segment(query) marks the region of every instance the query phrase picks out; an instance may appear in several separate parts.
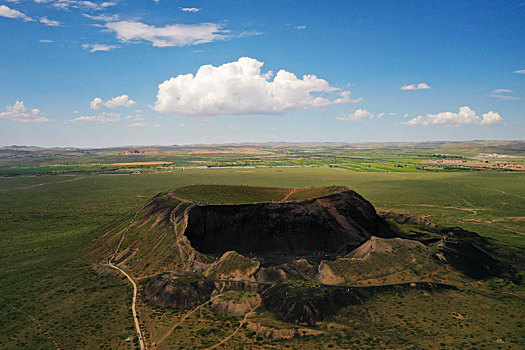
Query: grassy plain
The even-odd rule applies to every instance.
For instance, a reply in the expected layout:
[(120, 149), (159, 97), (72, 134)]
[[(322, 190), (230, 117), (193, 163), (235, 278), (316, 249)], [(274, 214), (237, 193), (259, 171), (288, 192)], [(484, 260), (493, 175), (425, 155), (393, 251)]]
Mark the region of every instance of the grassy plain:
[(290, 201), (314, 198), (336, 193), (339, 187), (335, 186), (316, 188), (297, 188), (275, 187), (232, 186), (225, 187), (221, 185), (197, 185), (195, 186), (178, 188), (173, 192), (178, 196), (186, 200), (214, 204), (221, 204), (225, 203), (232, 204), (241, 204), (259, 202), (284, 201)]
[[(355, 190), (378, 207), (425, 216), (441, 225), (460, 226), (492, 239), (496, 243), (524, 251), (525, 174), (517, 172), (364, 172), (335, 167), (309, 167), (301, 168), (217, 169), (174, 169), (168, 172), (125, 175), (93, 175), (85, 174), (0, 177), (0, 347), (9, 349), (24, 348), (133, 348), (134, 332), (129, 306), (132, 291), (127, 281), (115, 275), (100, 279), (90, 267), (91, 262), (78, 259), (86, 244), (103, 231), (102, 226), (121, 215), (138, 207), (156, 193), (192, 184), (223, 184), (294, 188), (331, 185), (344, 185)], [(522, 300), (505, 296), (494, 283), (494, 303), (488, 304), (489, 297), (475, 296), (495, 312), (495, 318), (483, 316), (486, 310), (462, 310), (462, 295), (444, 295), (430, 304), (434, 311), (423, 313), (415, 310), (429, 305), (422, 293), (409, 298), (398, 296), (384, 296), (385, 300), (393, 303), (395, 310), (381, 308), (382, 298), (367, 304), (366, 318), (349, 333), (333, 332), (323, 337), (312, 337), (312, 343), (328, 348), (355, 345), (355, 339), (369, 347), (393, 341), (393, 348), (404, 340), (433, 348), (440, 348), (435, 339), (444, 336), (439, 329), (445, 324), (452, 330), (442, 347), (456, 347), (462, 340), (481, 348), (518, 348), (525, 340), (505, 331), (505, 324), (512, 324), (512, 330), (523, 326), (518, 324), (525, 313)], [(304, 348), (300, 340), (272, 343), (251, 337), (249, 330), (244, 330), (232, 339), (231, 347), (239, 346), (248, 339), (261, 347), (278, 344), (278, 348)], [(179, 329), (177, 334), (201, 339), (197, 345), (212, 345), (211, 339), (218, 339), (206, 331), (206, 324), (196, 316), (200, 326)], [(233, 330), (239, 321), (217, 317), (214, 327), (222, 336), (225, 329)], [(424, 343), (419, 342), (413, 326), (428, 321), (428, 334)], [(380, 331), (377, 336), (364, 336), (375, 318), (384, 323), (373, 323)], [(458, 312), (469, 320), (460, 322), (454, 316)], [(176, 345), (179, 338), (175, 337), (167, 343)], [(460, 297), (452, 304), (446, 302)], [(203, 313), (212, 311), (203, 307)], [(471, 336), (480, 337), (472, 341)]]

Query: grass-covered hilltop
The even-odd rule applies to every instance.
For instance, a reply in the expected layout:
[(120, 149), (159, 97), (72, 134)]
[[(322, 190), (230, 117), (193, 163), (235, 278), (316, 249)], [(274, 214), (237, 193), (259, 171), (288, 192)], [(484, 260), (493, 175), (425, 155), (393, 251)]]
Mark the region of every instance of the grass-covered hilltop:
[(7, 148), (0, 151), (0, 347), (8, 349), (137, 349), (140, 343), (131, 308), (136, 284), (135, 312), (145, 349), (201, 348), (242, 349), (442, 348), (523, 349), (525, 225), (525, 196), (522, 142), (487, 142), (404, 144), (279, 144), (166, 147), (104, 149), (99, 150)]
[[(522, 284), (523, 257), (497, 247), (478, 234), (456, 227), (442, 227), (420, 217), (384, 210), (377, 212), (368, 201), (352, 190), (341, 186), (310, 188), (283, 188), (240, 186), (193, 185), (158, 194), (136, 209), (104, 226), (81, 259), (92, 262), (97, 278), (104, 279), (117, 274), (115, 266), (128, 273), (138, 285), (139, 292), (137, 300), (140, 327), (146, 348), (185, 348), (189, 346), (206, 347), (220, 344), (226, 348), (275, 344), (281, 347), (303, 346), (317, 348), (332, 338), (338, 346), (349, 347), (361, 345), (383, 347), (400, 346), (393, 333), (403, 322), (402, 313), (392, 314), (390, 309), (407, 297), (419, 320), (404, 331), (413, 344), (434, 346), (416, 337), (417, 332), (429, 332), (428, 340), (444, 334), (431, 325), (436, 322), (456, 324), (460, 319), (467, 327), (483, 329), (483, 322), (475, 319), (484, 315), (484, 308), (496, 308), (515, 328), (506, 328), (506, 340), (511, 347), (520, 343), (518, 314), (523, 302), (519, 295), (511, 291), (496, 297), (490, 289), (497, 280), (509, 285)], [(428, 303), (436, 306), (446, 302), (457, 306), (454, 314), (427, 314)], [(361, 329), (366, 325), (379, 328), (365, 337)], [(464, 343), (482, 342), (483, 336)], [(383, 302), (390, 312), (381, 311)]]

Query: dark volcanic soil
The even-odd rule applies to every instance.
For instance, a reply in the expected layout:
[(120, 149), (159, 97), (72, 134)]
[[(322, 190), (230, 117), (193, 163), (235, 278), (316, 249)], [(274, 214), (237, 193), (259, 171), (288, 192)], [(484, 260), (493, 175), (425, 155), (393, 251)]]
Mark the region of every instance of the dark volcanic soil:
[(216, 287), (213, 281), (205, 279), (197, 279), (192, 281), (172, 279), (166, 276), (161, 275), (157, 275), (150, 280), (145, 289), (144, 301), (149, 304), (164, 308), (171, 307), (180, 310), (208, 301)]
[(415, 225), (419, 230), (411, 231), (409, 235), (395, 228), (396, 234), (403, 238), (416, 240), (424, 244), (436, 245), (441, 253), (435, 256), (439, 260), (452, 266), (467, 276), (476, 279), (485, 279), (495, 277), (508, 277), (516, 283), (521, 283), (521, 277), (515, 272), (525, 266), (525, 258), (519, 254), (500, 249), (476, 233), (457, 227), (442, 227), (420, 217), (413, 215), (397, 213), (383, 210), (378, 213), (382, 218), (393, 219), (398, 223)]
[(373, 236), (388, 238), (396, 236), (387, 223), (377, 215), (373, 206), (356, 192), (348, 190), (339, 193), (315, 199), (297, 202), (262, 203), (242, 205), (206, 205), (191, 207), (188, 216), (188, 223), (185, 233), (194, 248), (203, 254), (221, 254), (230, 250), (246, 255), (253, 255), (261, 257), (278, 256), (329, 256), (344, 255)]
[(371, 296), (375, 294), (396, 291), (401, 291), (405, 289), (439, 290), (456, 289), (456, 287), (447, 284), (437, 283), (417, 282), (419, 283), (407, 283), (391, 285), (364, 287), (332, 286), (322, 285), (307, 287), (292, 286), (283, 284), (276, 284), (262, 288), (261, 296), (263, 306), (270, 311), (279, 319), (287, 322), (298, 323), (309, 325), (314, 325), (328, 317), (336, 314), (343, 308), (349, 305), (358, 305), (362, 304)]
[(329, 317), (336, 314), (343, 308), (349, 305), (361, 305), (373, 294), (409, 289), (438, 290), (456, 288), (446, 284), (422, 282), (380, 286), (362, 287), (332, 286), (320, 284), (309, 286), (302, 286), (287, 284), (276, 284), (258, 283), (243, 281), (214, 281), (204, 278), (171, 278), (167, 275), (160, 274), (151, 278), (146, 287), (144, 301), (153, 307), (170, 308), (180, 310), (200, 304), (208, 300), (214, 295), (230, 290), (245, 291), (255, 291), (260, 294), (263, 307), (273, 313), (277, 319), (288, 322), (299, 323), (312, 326)]

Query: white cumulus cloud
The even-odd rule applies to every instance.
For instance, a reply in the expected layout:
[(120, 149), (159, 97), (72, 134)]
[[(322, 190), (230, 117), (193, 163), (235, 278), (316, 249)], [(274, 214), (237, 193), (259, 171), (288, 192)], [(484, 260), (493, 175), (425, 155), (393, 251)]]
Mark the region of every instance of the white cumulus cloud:
[(490, 111), (482, 115), (482, 120), (478, 123), (481, 125), (493, 125), (502, 123), (503, 119), (498, 112)]
[(119, 21), (106, 23), (105, 27), (116, 34), (118, 40), (124, 43), (145, 41), (150, 42), (157, 47), (175, 47), (195, 45), (226, 39), (228, 31), (222, 29), (222, 25), (213, 23), (189, 24), (173, 24), (160, 27), (149, 25), (136, 21)]
[(402, 86), (400, 89), (403, 90), (418, 90), (429, 89), (432, 87), (427, 84), (423, 82), (423, 83), (407, 85)]
[(23, 101), (16, 101), (13, 106), (6, 106), (6, 112), (0, 112), (0, 119), (6, 119), (18, 122), (27, 123), (36, 123), (49, 122), (50, 120), (46, 118), (41, 116), (41, 111), (38, 109), (29, 109), (25, 106)]
[(468, 124), (487, 125), (491, 125), (500, 124), (503, 120), (500, 114), (493, 111), (478, 116), (469, 106), (462, 106), (457, 113), (451, 112), (443, 112), (436, 114), (428, 114), (425, 116), (419, 116), (402, 123), (411, 126), (423, 126), (438, 125), (450, 127), (454, 127)]
[[(350, 121), (363, 121), (367, 119), (380, 119), (387, 115), (387, 113), (383, 112), (375, 114), (370, 112), (365, 109), (359, 109), (352, 111), (349, 113), (336, 117), (337, 120)], [(398, 113), (388, 113), (388, 115), (395, 115)]]
[(0, 17), (3, 17), (15, 19), (22, 19), (25, 21), (32, 21), (34, 20), (25, 14), (15, 9), (12, 9), (5, 5), (0, 5)]
[(105, 101), (98, 97), (94, 98), (90, 103), (90, 108), (96, 110), (97, 110), (104, 106), (108, 108), (126, 107), (130, 107), (136, 104), (135, 100), (130, 99), (128, 95), (124, 94), (123, 95), (112, 98), (109, 100)]
[(337, 120), (352, 121), (363, 121), (368, 118), (373, 118), (374, 116), (375, 115), (369, 112), (365, 109), (358, 109), (356, 110), (351, 112), (347, 114), (345, 114), (339, 117), (336, 117)]
[[(353, 102), (349, 99), (350, 91), (343, 91), (331, 86), (328, 82), (313, 75), (304, 75), (301, 80), (292, 73), (282, 70), (278, 71), (272, 81), (272, 74), (261, 74), (261, 68), (264, 63), (250, 57), (243, 57), (234, 62), (227, 63), (217, 67), (210, 65), (201, 66), (195, 75), (189, 74), (177, 76), (165, 81), (159, 85), (157, 100), (153, 109), (163, 113), (176, 113), (192, 116), (206, 116), (244, 114), (281, 114), (295, 110), (327, 106), (335, 104)], [(337, 97), (331, 99), (320, 95), (324, 93), (338, 93)]]

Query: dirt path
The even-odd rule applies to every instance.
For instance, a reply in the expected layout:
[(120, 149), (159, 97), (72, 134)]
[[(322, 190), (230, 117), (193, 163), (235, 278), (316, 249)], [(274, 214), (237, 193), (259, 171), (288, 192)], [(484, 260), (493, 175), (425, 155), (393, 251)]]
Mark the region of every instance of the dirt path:
[(280, 201), (283, 202), (289, 199), (290, 196), (294, 194), (297, 190), (298, 189), (294, 188)]
[(170, 191), (168, 194), (170, 197), (179, 201), (186, 203), (193, 203), (192, 201), (184, 199), (175, 194), (173, 191)]
[(43, 329), (42, 325), (35, 317), (28, 313), (16, 307), (6, 303), (8, 306), (17, 312), (26, 315), (37, 327), (37, 328), (41, 329), (42, 334), (44, 334), (54, 345), (57, 350), (61, 349), (57, 342), (55, 340), (48, 331), (43, 331)]
[(54, 184), (63, 183), (76, 181), (83, 178), (83, 176), (79, 177), (67, 180), (54, 182), (42, 183), (32, 185), (28, 186), (14, 188), (3, 190), (0, 191), (2, 193), (18, 190), (26, 189), (43, 186), (51, 184)]
[(220, 342), (208, 348), (207, 349), (207, 350), (211, 350), (216, 348), (220, 346), (228, 341), (239, 331), (246, 322), (249, 316), (250, 317), (260, 305), (262, 301), (260, 301), (252, 308), (251, 306), (251, 311), (247, 313), (239, 325), (234, 331), (234, 332), (229, 335), (221, 340)]
[[(189, 249), (181, 242), (182, 234), (187, 226), (188, 220), (188, 211), (192, 206), (185, 208), (182, 223), (183, 227), (182, 232), (178, 232), (177, 228), (181, 224), (180, 220), (175, 222), (173, 219), (173, 215), (170, 215), (170, 221), (173, 227), (176, 239), (176, 245), (178, 250), (181, 257), (188, 256), (183, 261), (184, 267), (187, 268), (191, 265), (194, 259), (194, 253)], [(190, 201), (185, 200), (170, 192), (169, 194), (171, 198), (181, 201), (181, 202), (173, 211), (173, 213), (177, 211), (179, 207), (185, 203), (193, 203)]]
[(496, 220), (488, 220), (484, 221), (478, 220), (472, 220), (467, 219), (459, 221), (462, 223), (474, 224), (479, 225), (485, 225), (497, 228), (506, 231), (525, 236), (525, 232), (518, 231), (505, 225), (501, 224), (495, 223)]
[(467, 187), (477, 189), (489, 190), (498, 192), (503, 194), (520, 198), (525, 199), (525, 196), (523, 196), (511, 193), (506, 192), (498, 189), (490, 188), (479, 187), (470, 185), (464, 185)]
[(482, 208), (467, 208), (461, 207), (447, 206), (443, 206), (427, 204), (413, 204), (414, 206), (423, 207), (431, 207), (447, 209), (452, 209), (464, 211), (468, 211), (469, 212), (473, 214), (471, 215), (477, 215), (477, 212), (481, 210), (486, 210)]
[(136, 211), (134, 217), (130, 222), (126, 230), (123, 234), (115, 251), (108, 261), (107, 265), (123, 274), (131, 283), (133, 286), (132, 311), (133, 316), (136, 330), (141, 350), (145, 350), (146, 349), (139, 322), (137, 315), (136, 306), (137, 295), (138, 289), (137, 285), (131, 276), (123, 270), (117, 266), (112, 263), (113, 260), (117, 254), (120, 249), (122, 243), (125, 238), (127, 233), (141, 210), (145, 207), (146, 203), (141, 208)]
[(138, 319), (136, 309), (136, 301), (138, 288), (135, 282), (130, 275), (129, 275), (124, 271), (110, 262), (109, 261), (108, 265), (113, 268), (117, 270), (127, 277), (130, 282), (132, 283), (133, 287), (132, 311), (133, 316), (140, 346), (140, 350), (144, 350), (146, 349), (144, 343), (143, 338)]
[(148, 202), (139, 208), (135, 213), (133, 218), (130, 222), (128, 226), (125, 231), (124, 231), (115, 251), (108, 261), (110, 264), (115, 257), (120, 249), (121, 245), (127, 234), (131, 226), (136, 219), (136, 216), (137, 218), (139, 212), (150, 202), (148, 200)]
[(223, 294), (218, 294), (207, 301), (199, 305), (183, 316), (180, 321), (170, 328), (162, 337), (157, 343), (156, 341), (156, 349), (176, 328), (176, 327), (180, 326), (186, 319), (198, 310), (216, 298), (222, 295)]

